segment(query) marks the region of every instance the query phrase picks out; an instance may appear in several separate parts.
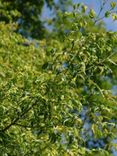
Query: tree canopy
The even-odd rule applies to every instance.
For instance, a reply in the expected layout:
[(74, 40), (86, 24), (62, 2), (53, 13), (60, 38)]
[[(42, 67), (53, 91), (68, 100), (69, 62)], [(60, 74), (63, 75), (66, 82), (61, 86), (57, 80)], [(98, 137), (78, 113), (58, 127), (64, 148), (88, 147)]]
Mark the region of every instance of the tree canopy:
[[(108, 156), (112, 155), (112, 151), (117, 147), (117, 145), (114, 141), (117, 137), (117, 96), (112, 94), (112, 87), (117, 84), (117, 73), (116, 69), (117, 65), (117, 32), (107, 31), (103, 24), (98, 22), (101, 18), (95, 13), (93, 9), (86, 11), (87, 7), (83, 4), (74, 4), (72, 12), (58, 12), (59, 14), (53, 22), (53, 29), (56, 31), (48, 33), (48, 38), (40, 40), (35, 39), (31, 41), (28, 40), (20, 34), (17, 33), (18, 28), (18, 24), (11, 20), (11, 22), (0, 22), (0, 152), (1, 156), (55, 156), (93, 156), (95, 155)], [(22, 1), (4, 1), (2, 4), (8, 5), (13, 2), (13, 5), (17, 6)], [(116, 5), (113, 1), (110, 5), (110, 11), (116, 9)], [(36, 5), (38, 1), (30, 1), (31, 5), (35, 4)], [(115, 20), (116, 15), (114, 10), (114, 14), (112, 11), (113, 20)], [(52, 1), (46, 1), (50, 5)], [(107, 17), (107, 10), (104, 16)], [(10, 6), (10, 10), (12, 10), (11, 5)], [(41, 4), (43, 5), (43, 0)]]
[(55, 3), (54, 0), (0, 0), (0, 21), (3, 21), (7, 23), (16, 22), (18, 23), (17, 31), (21, 33), (23, 36), (27, 37), (31, 36), (30, 37), (41, 39), (46, 36), (44, 34), (48, 32), (45, 29), (44, 23), (41, 18), (41, 16), (44, 6), (47, 6), (51, 10), (55, 11), (57, 7), (58, 8), (61, 10), (65, 10), (65, 7), (66, 9), (69, 3), (70, 5), (70, 0), (68, 0), (66, 3), (65, 0), (60, 1)]

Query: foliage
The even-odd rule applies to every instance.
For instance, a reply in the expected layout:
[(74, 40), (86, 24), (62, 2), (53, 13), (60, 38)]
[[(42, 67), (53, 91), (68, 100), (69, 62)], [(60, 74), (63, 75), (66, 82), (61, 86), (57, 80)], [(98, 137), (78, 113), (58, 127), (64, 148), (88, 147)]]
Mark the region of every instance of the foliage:
[[(102, 26), (100, 31), (98, 31), (99, 25), (95, 25), (97, 18), (96, 14), (93, 18), (94, 11), (89, 11), (88, 18), (86, 14), (85, 16), (86, 6), (81, 6), (81, 11), (79, 14), (83, 13), (84, 18), (80, 18), (80, 26), (77, 17), (78, 14), (74, 15), (74, 11), (70, 13), (64, 13), (63, 15), (68, 23), (62, 31), (62, 40), (60, 36), (60, 31), (56, 31), (56, 37), (55, 34), (50, 35), (48, 40), (40, 40), (28, 41), (20, 35), (16, 33), (17, 28), (17, 24), (13, 23), (8, 24), (0, 23), (0, 106), (0, 150), (1, 156), (5, 156), (9, 155), (16, 156), (22, 155), (37, 156), (69, 156), (76, 156), (80, 155), (87, 156), (100, 155), (104, 156), (106, 155), (110, 156), (112, 152), (112, 147), (116, 147), (117, 145), (113, 143), (113, 139), (115, 139), (117, 135), (117, 129), (116, 125), (117, 119), (117, 97), (112, 95), (111, 89), (113, 85), (117, 80), (116, 64), (117, 62), (117, 32), (107, 32)], [(93, 141), (95, 145), (90, 145), (91, 141)], [(66, 34), (65, 30), (67, 26), (68, 30)], [(110, 5), (114, 8), (114, 3)], [(96, 29), (91, 29), (91, 27)]]
[(65, 9), (67, 5), (68, 5), (70, 0), (68, 2), (64, 2), (65, 0), (60, 1), (59, 3), (55, 3), (54, 0), (0, 0), (0, 21), (3, 21), (7, 23), (13, 22), (17, 22), (18, 24), (17, 31), (23, 35), (23, 36), (27, 37), (31, 36), (30, 37), (41, 39), (44, 38), (47, 32), (45, 29), (44, 23), (42, 22), (41, 15), (42, 12), (44, 7), (46, 6), (53, 11), (57, 9), (55, 8), (59, 8), (59, 10), (61, 10)]
[(45, 31), (44, 26), (41, 20), (40, 16), (42, 11), (45, 4), (47, 4), (48, 7), (51, 8), (55, 5), (54, 4), (53, 0), (45, 0), (47, 1), (41, 0), (17, 0), (0, 0), (0, 9), (1, 7), (0, 14), (0, 21), (5, 21), (6, 23), (13, 22), (17, 22), (19, 26), (17, 27), (17, 31), (21, 33), (23, 35), (27, 37), (30, 35), (31, 37), (40, 38), (40, 39), (44, 37)]

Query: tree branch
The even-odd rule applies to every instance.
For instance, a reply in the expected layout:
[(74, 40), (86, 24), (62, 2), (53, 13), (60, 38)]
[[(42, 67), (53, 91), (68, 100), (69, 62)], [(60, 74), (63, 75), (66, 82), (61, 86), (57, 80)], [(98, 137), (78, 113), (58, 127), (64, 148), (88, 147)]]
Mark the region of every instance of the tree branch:
[(10, 127), (14, 125), (26, 114), (36, 105), (37, 105), (37, 102), (40, 101), (36, 99), (36, 100), (28, 109), (23, 112), (15, 119), (13, 120), (15, 121), (13, 121), (3, 129), (0, 131), (4, 132), (7, 131)]

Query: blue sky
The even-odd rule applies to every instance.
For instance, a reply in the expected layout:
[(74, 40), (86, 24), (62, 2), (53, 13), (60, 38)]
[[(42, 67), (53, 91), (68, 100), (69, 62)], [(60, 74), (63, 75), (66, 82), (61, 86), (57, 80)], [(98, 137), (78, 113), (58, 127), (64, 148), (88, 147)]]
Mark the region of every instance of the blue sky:
[[(94, 8), (94, 9), (96, 12), (97, 14), (99, 12), (100, 4), (100, 2), (103, 0), (73, 0), (73, 3), (77, 3), (81, 2), (87, 5), (89, 9), (90, 8)], [(106, 25), (107, 30), (117, 31), (117, 21), (114, 22), (112, 19), (113, 18), (106, 18), (104, 19), (103, 19)], [(50, 13), (49, 8), (48, 10), (46, 6), (45, 5), (42, 15), (43, 18), (47, 18), (51, 16), (51, 11)], [(109, 8), (109, 3), (107, 3), (105, 7), (104, 11)], [(113, 0), (113, 1), (117, 2), (117, 0)], [(108, 0), (109, 2), (112, 1), (112, 0)], [(103, 15), (103, 12), (102, 13)]]

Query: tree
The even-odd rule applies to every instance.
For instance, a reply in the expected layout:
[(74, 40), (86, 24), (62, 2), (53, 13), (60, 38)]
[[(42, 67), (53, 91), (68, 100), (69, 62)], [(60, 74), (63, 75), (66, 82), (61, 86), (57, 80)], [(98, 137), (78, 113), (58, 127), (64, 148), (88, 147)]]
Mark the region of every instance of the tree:
[(0, 21), (5, 21), (6, 23), (13, 22), (17, 22), (19, 24), (18, 31), (23, 35), (27, 37), (30, 36), (37, 38), (42, 38), (44, 34), (44, 26), (42, 22), (41, 21), (40, 17), (43, 7), (45, 3), (45, 1), (49, 8), (52, 8), (54, 4), (53, 0), (45, 0), (47, 1), (41, 0), (34, 0), (36, 1), (30, 0), (1, 0), (0, 3), (1, 8), (0, 15)]
[[(116, 137), (117, 126), (116, 128), (117, 114), (116, 108), (117, 102), (117, 97), (112, 94), (111, 89), (114, 83), (116, 84), (117, 78), (116, 66), (117, 60), (117, 55), (116, 51), (117, 47), (117, 32), (109, 32), (105, 29), (101, 27), (101, 31), (98, 32), (99, 25), (94, 24), (97, 19), (94, 11), (90, 10), (88, 15), (80, 19), (80, 26), (77, 14), (75, 11), (63, 14), (61, 18), (65, 17), (68, 22), (62, 32), (63, 39), (60, 38), (61, 31), (57, 31), (56, 36), (54, 34), (50, 35), (48, 40), (34, 41), (30, 42), (20, 35), (16, 33), (17, 28), (17, 24), (13, 23), (8, 24), (4, 23), (0, 23), (0, 63), (1, 61), (0, 70), (0, 150), (1, 156), (8, 155), (17, 156), (21, 155), (38, 156), (43, 156), (50, 155), (54, 156), (81, 155), (112, 155), (112, 148), (117, 145), (112, 142)], [(76, 10), (80, 11), (79, 15), (83, 12), (84, 15), (87, 7), (82, 4), (78, 4), (74, 6)], [(88, 22), (94, 23), (91, 26)], [(66, 26), (68, 30), (66, 34)], [(90, 25), (87, 28), (86, 25)], [(91, 27), (96, 29), (91, 29)]]
[(23, 36), (28, 37), (36, 38), (41, 39), (45, 37), (45, 35), (47, 32), (45, 29), (44, 23), (41, 18), (41, 14), (45, 5), (47, 5), (47, 6), (49, 9), (54, 11), (57, 8), (59, 8), (60, 11), (63, 7), (64, 8), (69, 5), (69, 1), (64, 4), (64, 0), (59, 2), (60, 3), (55, 3), (54, 0), (18, 0), (0, 0), (0, 21), (3, 21), (7, 23), (13, 22), (17, 22), (18, 24), (17, 31), (23, 35)]

